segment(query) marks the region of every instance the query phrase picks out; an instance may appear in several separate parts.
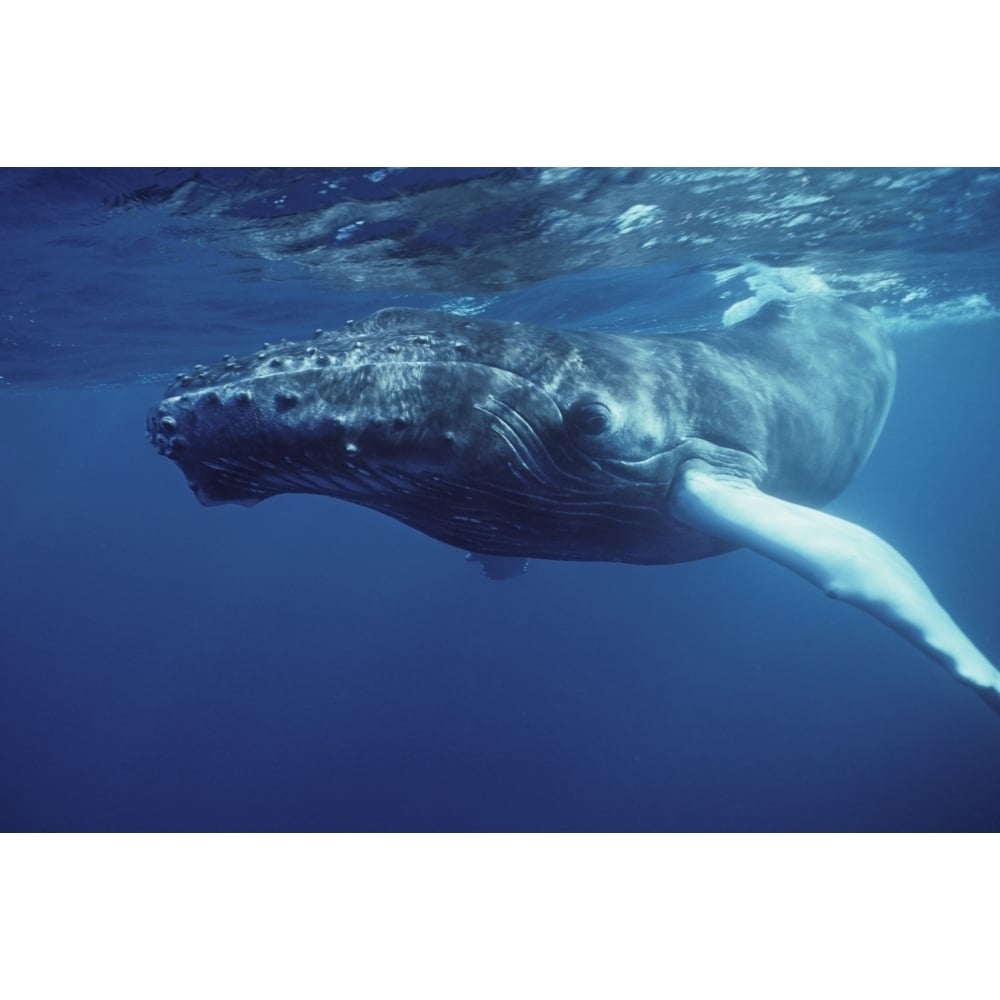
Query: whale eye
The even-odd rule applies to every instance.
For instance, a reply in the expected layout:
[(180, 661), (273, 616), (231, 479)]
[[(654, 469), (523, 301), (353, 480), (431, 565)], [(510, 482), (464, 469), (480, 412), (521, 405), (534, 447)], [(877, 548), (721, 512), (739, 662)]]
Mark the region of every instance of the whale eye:
[(592, 436), (600, 435), (607, 430), (611, 422), (611, 412), (607, 406), (602, 403), (594, 401), (579, 401), (572, 406), (567, 414), (568, 422), (572, 429), (580, 433)]

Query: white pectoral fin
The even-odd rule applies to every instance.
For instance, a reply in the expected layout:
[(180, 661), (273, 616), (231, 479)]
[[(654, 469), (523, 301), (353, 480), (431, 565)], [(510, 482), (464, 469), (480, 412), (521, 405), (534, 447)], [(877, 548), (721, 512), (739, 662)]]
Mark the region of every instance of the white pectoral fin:
[(897, 631), (962, 681), (974, 687), (995, 710), (1000, 711), (1000, 674), (950, 618), (912, 566), (892, 547), (867, 530), (823, 512), (772, 497), (758, 490), (750, 481), (715, 472), (704, 463), (695, 461), (682, 467), (670, 499), (674, 517), (704, 533), (753, 550), (797, 572), (832, 597), (851, 603)]

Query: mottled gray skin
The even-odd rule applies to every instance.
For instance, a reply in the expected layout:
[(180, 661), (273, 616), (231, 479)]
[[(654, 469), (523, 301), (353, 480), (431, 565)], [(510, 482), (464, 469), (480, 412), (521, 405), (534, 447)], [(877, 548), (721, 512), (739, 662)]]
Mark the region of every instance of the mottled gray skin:
[(386, 310), (339, 333), (319, 333), (310, 343), (267, 347), (256, 355), (179, 377), (147, 419), (150, 437), (160, 452), (178, 463), (202, 503), (252, 503), (284, 491), (326, 494), (374, 508), (449, 544), (493, 555), (653, 564), (695, 560), (730, 547), (673, 519), (668, 495), (681, 464), (696, 457), (729, 474), (748, 478), (765, 493), (810, 506), (824, 505), (844, 488), (873, 449), (892, 397), (895, 363), (889, 344), (868, 313), (824, 298), (765, 308), (754, 318), (718, 333), (653, 337), (572, 332), (408, 310)]

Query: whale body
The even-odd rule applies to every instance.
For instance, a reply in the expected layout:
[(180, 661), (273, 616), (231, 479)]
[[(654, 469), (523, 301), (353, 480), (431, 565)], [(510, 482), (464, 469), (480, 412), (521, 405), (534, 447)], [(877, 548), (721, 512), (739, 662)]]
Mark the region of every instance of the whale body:
[(411, 310), (387, 309), (341, 333), (321, 334), (308, 343), (269, 346), (253, 356), (180, 376), (150, 416), (149, 432), (158, 449), (179, 464), (202, 503), (253, 503), (282, 492), (321, 493), (373, 507), (445, 542), (489, 555), (666, 564), (713, 554), (731, 547), (672, 518), (666, 499), (678, 468), (694, 456), (741, 470), (766, 492), (815, 507), (826, 503), (845, 487), (874, 446), (891, 399), (895, 367), (890, 346), (871, 319), (848, 307), (805, 304), (784, 316), (777, 304), (752, 320), (714, 335), (645, 337), (569, 332)]
[(267, 345), (257, 354), (180, 374), (147, 418), (148, 435), (159, 452), (177, 463), (202, 504), (254, 503), (285, 491), (322, 494), (371, 507), (446, 543), (468, 549), (495, 576), (508, 576), (491, 560), (535, 558), (657, 564), (701, 559), (745, 545), (791, 568), (830, 594), (861, 607), (905, 636), (995, 705), (1000, 704), (1000, 675), (943, 611), (911, 566), (881, 538), (818, 510), (844, 489), (872, 452), (891, 404), (896, 370), (891, 344), (870, 313), (827, 296), (803, 296), (792, 302), (772, 302), (751, 318), (720, 331), (650, 336), (567, 331), (406, 309), (388, 309), (338, 332), (318, 331), (310, 342)]

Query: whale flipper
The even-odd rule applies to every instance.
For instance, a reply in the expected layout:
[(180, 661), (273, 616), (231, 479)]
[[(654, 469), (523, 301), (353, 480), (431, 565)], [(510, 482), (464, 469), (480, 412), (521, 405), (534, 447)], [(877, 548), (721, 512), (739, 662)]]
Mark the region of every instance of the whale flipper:
[(747, 547), (791, 569), (834, 598), (853, 604), (901, 634), (961, 681), (973, 687), (995, 711), (1000, 712), (1000, 673), (957, 626), (910, 564), (894, 548), (864, 528), (817, 510), (763, 494), (749, 479), (716, 470), (703, 461), (688, 461), (676, 478), (671, 498), (673, 516), (699, 531), (735, 545)]

